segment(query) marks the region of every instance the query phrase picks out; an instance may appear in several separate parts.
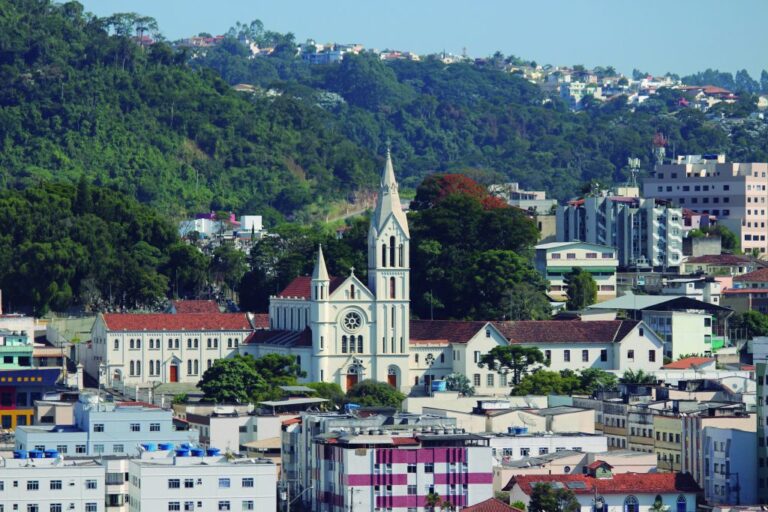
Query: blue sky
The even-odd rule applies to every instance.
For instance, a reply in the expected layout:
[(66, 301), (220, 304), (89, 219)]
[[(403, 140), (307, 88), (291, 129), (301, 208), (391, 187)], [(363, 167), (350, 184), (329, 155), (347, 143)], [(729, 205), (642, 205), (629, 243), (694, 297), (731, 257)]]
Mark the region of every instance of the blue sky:
[(687, 74), (710, 67), (731, 72), (745, 68), (757, 79), (761, 69), (768, 69), (768, 31), (764, 28), (768, 15), (768, 0), (654, 0), (636, 1), (512, 0), (459, 1), (451, 0), (394, 0), (383, 2), (336, 0), (325, 2), (297, 0), (81, 0), (87, 10), (101, 16), (117, 12), (132, 11), (155, 17), (166, 37), (172, 40), (202, 32), (221, 33), (238, 21), (262, 20), (267, 29), (294, 33), (299, 42), (311, 38), (324, 42), (357, 42), (373, 48), (391, 48), (426, 53), (445, 51), (459, 54), (465, 46), (470, 56), (486, 56), (498, 50), (542, 63), (561, 64), (612, 65), (626, 74), (635, 68), (656, 74), (671, 72)]

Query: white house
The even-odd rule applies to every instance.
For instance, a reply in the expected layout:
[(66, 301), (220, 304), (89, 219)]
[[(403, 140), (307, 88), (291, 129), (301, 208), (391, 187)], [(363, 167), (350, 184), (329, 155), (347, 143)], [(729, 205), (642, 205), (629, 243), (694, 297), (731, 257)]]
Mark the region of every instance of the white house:
[(105, 510), (105, 473), (103, 465), (93, 460), (65, 460), (58, 456), (49, 458), (29, 458), (29, 454), (23, 453), (21, 458), (14, 459), (0, 458), (0, 510), (28, 512), (101, 512)]
[(535, 246), (535, 267), (550, 283), (549, 296), (557, 300), (567, 300), (567, 288), (564, 277), (575, 268), (580, 268), (590, 273), (597, 284), (597, 300), (601, 301), (616, 298), (616, 270), (618, 266), (618, 261), (615, 248), (609, 246), (577, 241), (555, 242), (542, 244)]
[(567, 489), (573, 492), (581, 507), (581, 512), (648, 512), (664, 507), (669, 507), (662, 509), (677, 512), (696, 512), (696, 493), (700, 490), (690, 474), (660, 473), (629, 473), (613, 474), (609, 464), (599, 460), (587, 466), (588, 470), (587, 474), (541, 475), (519, 475), (512, 477), (503, 490), (510, 491), (510, 502), (520, 501), (529, 506), (534, 487), (538, 484), (546, 484), (558, 489)]

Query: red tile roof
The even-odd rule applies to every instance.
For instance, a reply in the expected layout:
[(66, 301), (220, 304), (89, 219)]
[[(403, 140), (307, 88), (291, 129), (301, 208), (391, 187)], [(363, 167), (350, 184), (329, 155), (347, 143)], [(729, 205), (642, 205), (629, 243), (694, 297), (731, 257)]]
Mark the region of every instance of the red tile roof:
[(494, 322), (494, 324), (505, 337), (512, 343), (602, 343), (619, 342), (628, 335), (630, 331), (638, 325), (640, 321), (628, 320), (602, 321), (571, 321), (565, 322), (556, 320), (534, 321)]
[(741, 265), (751, 263), (752, 261), (750, 257), (730, 254), (722, 254), (718, 255), (705, 255), (688, 258), (685, 263), (699, 263), (704, 264), (727, 265)]
[(215, 330), (248, 331), (252, 330), (247, 317), (244, 313), (195, 314), (191, 313), (164, 314), (126, 314), (104, 313), (102, 316), (109, 331), (196, 331)]
[(606, 462), (601, 460), (596, 460), (586, 466), (589, 469), (594, 470), (604, 466), (606, 466), (610, 468), (614, 467), (612, 466)]
[[(312, 278), (309, 276), (299, 276), (289, 283), (282, 291), (277, 294), (277, 297), (286, 298), (299, 298), (307, 300), (311, 299), (311, 284)], [(330, 293), (333, 293), (346, 278), (339, 276), (330, 278)]]
[(714, 358), (704, 357), (686, 357), (688, 358), (681, 359), (665, 365), (662, 367), (665, 369), (690, 369), (701, 366), (707, 364), (713, 363), (715, 360)]
[(764, 288), (730, 288), (728, 289), (722, 290), (722, 293), (726, 295), (745, 295), (757, 293), (768, 293), (768, 289)]
[(171, 302), (177, 314), (178, 313), (197, 313), (216, 314), (221, 312), (216, 302), (212, 300), (175, 300)]
[(466, 343), (484, 327), (488, 323), (484, 321), (462, 321), (440, 320), (410, 320), (410, 344), (416, 344), (430, 342), (437, 342)]
[(603, 495), (616, 494), (651, 494), (676, 493), (680, 492), (695, 493), (700, 490), (692, 476), (687, 473), (646, 473), (642, 474), (632, 473), (613, 474), (612, 478), (595, 478), (590, 476), (578, 474), (562, 475), (519, 475), (512, 477), (504, 488), (505, 491), (510, 491), (517, 483), (525, 494), (530, 495), (536, 483), (561, 482), (567, 486), (567, 482), (584, 482), (584, 487), (568, 488), (576, 494), (592, 494), (596, 492)]
[(156, 409), (160, 407), (158, 406), (147, 402), (141, 401), (123, 401), (121, 402), (116, 402), (116, 406), (123, 407), (134, 407), (151, 408)]
[(734, 281), (741, 282), (768, 282), (768, 268), (762, 268), (751, 272), (734, 277)]
[(267, 329), (270, 327), (269, 318), (269, 314), (265, 313), (257, 313), (252, 315), (252, 323), (254, 328), (259, 329)]
[(420, 445), (420, 441), (412, 437), (404, 437), (394, 436), (391, 438), (393, 445), (398, 446), (416, 446)]
[(507, 504), (496, 498), (490, 498), (486, 500), (471, 506), (465, 507), (461, 510), (464, 512), (523, 512), (518, 509)]

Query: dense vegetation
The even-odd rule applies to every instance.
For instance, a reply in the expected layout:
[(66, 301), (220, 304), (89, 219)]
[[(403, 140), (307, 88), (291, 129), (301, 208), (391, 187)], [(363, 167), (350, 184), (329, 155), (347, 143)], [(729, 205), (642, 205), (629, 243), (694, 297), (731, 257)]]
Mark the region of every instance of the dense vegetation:
[[(447, 65), (432, 57), (419, 62), (403, 61), (381, 62), (376, 54), (347, 55), (340, 64), (310, 66), (295, 57), (295, 45), (290, 36), (281, 40), (280, 50), (267, 57), (249, 58), (248, 50), (237, 42), (235, 29), (225, 43), (192, 60), (195, 66), (217, 70), (230, 84), (247, 83), (294, 97), (333, 114), (335, 129), (363, 147), (380, 154), (385, 140), (391, 140), (399, 171), (407, 176), (403, 183), (414, 188), (427, 172), (459, 170), (476, 174), (487, 181), (515, 180), (530, 188), (543, 189), (562, 199), (576, 194), (581, 183), (597, 180), (609, 183), (626, 180), (625, 167), (629, 156), (641, 157), (644, 170), (651, 167), (651, 140), (658, 131), (668, 138), (670, 149), (679, 154), (724, 152), (735, 161), (761, 161), (768, 159), (768, 139), (750, 123), (726, 129), (697, 110), (680, 107), (681, 91), (664, 90), (635, 109), (629, 108), (624, 97), (602, 104), (593, 101), (584, 112), (571, 113), (559, 99), (548, 99), (538, 87), (517, 76), (499, 71), (491, 58), (486, 66), (466, 63)], [(754, 97), (747, 94), (739, 105), (721, 107), (724, 116), (741, 115), (754, 110)], [(264, 32), (243, 33), (258, 40)], [(741, 73), (738, 82), (746, 81)]]
[(75, 182), (83, 175), (92, 183), (117, 188), (168, 213), (229, 209), (265, 214), (269, 220), (293, 213), (312, 203), (347, 197), (346, 193), (374, 182), (376, 165), (369, 154), (329, 127), (329, 114), (289, 95), (272, 98), (247, 98), (234, 91), (211, 70), (192, 70), (186, 65), (187, 55), (161, 42), (145, 49), (131, 38), (141, 33), (149, 19), (131, 15), (116, 15), (109, 18), (89, 17), (77, 1), (60, 4), (36, 0), (0, 0), (0, 172), (4, 187), (28, 186), (42, 181)]

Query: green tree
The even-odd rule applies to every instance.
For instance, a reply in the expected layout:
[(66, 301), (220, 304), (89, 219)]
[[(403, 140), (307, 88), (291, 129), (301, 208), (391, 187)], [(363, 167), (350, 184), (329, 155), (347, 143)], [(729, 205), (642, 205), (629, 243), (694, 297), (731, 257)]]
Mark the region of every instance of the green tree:
[(459, 392), (463, 396), (469, 397), (474, 395), (475, 389), (472, 385), (468, 377), (460, 373), (452, 373), (445, 378), (447, 390)]
[(252, 357), (237, 355), (232, 358), (216, 360), (212, 366), (206, 370), (197, 386), (205, 395), (205, 399), (217, 403), (248, 403), (256, 400), (269, 389), (269, 385), (265, 379), (261, 377), (254, 367)]
[(201, 251), (194, 246), (182, 243), (177, 243), (168, 248), (168, 260), (162, 270), (164, 274), (169, 277), (169, 282), (175, 297), (197, 298), (207, 283), (209, 260)]
[(578, 267), (572, 269), (569, 273), (565, 275), (564, 280), (566, 286), (567, 302), (567, 308), (570, 310), (580, 310), (595, 303), (597, 299), (597, 285), (594, 279), (590, 273)]
[(519, 384), (523, 375), (527, 373), (532, 366), (537, 365), (549, 365), (543, 354), (537, 347), (529, 347), (517, 345), (499, 345), (492, 348), (488, 353), (481, 356), (478, 366), (482, 368), (487, 368), (496, 372), (501, 375), (512, 374), (511, 384), (515, 385)]
[(579, 512), (581, 507), (574, 493), (568, 489), (554, 489), (551, 485), (544, 483), (538, 483), (533, 486), (533, 490), (528, 507), (528, 512)]
[(214, 250), (210, 265), (210, 269), (214, 280), (234, 292), (238, 291), (238, 287), (247, 269), (247, 265), (246, 256), (240, 251), (229, 245), (221, 245)]
[(754, 310), (750, 310), (743, 313), (738, 313), (734, 314), (730, 321), (729, 325), (730, 329), (735, 330), (738, 334), (743, 334), (748, 340), (755, 336), (764, 336), (768, 335), (768, 315), (762, 313)]
[(655, 384), (657, 381), (656, 377), (652, 374), (647, 373), (642, 370), (635, 371), (630, 369), (624, 372), (620, 380), (622, 383), (629, 384), (637, 384), (644, 385)]
[(367, 379), (357, 383), (347, 391), (346, 397), (348, 402), (353, 402), (362, 406), (385, 407), (393, 407), (399, 409), (403, 401), (407, 397), (399, 391), (388, 384)]
[(312, 382), (305, 385), (314, 390), (316, 395), (320, 398), (324, 398), (330, 401), (331, 408), (339, 409), (345, 402), (345, 395), (339, 384), (328, 382)]
[(439, 494), (433, 491), (428, 493), (425, 497), (425, 508), (428, 508), (432, 512), (434, 512), (436, 507), (441, 503), (441, 498)]
[(533, 284), (541, 280), (540, 276), (532, 282), (520, 282), (507, 291), (503, 299), (502, 305), (506, 319), (514, 321), (521, 320), (545, 320), (551, 318), (552, 307), (548, 298), (539, 285)]
[(524, 511), (526, 510), (526, 506), (524, 502), (518, 500), (514, 502), (510, 505), (514, 508), (519, 510)]

